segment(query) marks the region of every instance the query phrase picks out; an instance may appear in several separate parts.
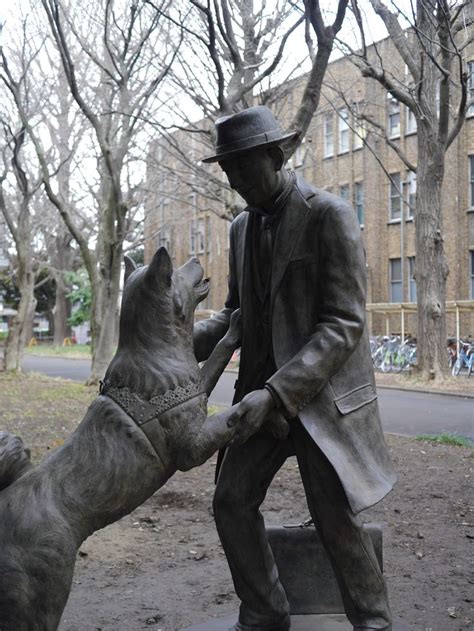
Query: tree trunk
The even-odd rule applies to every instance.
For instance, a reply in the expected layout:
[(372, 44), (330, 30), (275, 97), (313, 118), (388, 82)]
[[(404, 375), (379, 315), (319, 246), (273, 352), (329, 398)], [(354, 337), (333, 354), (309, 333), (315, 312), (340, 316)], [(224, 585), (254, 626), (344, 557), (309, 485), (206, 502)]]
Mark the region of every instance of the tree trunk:
[(4, 370), (9, 371), (21, 371), (22, 360), (25, 346), (27, 342), (27, 335), (31, 328), (31, 324), (34, 317), (37, 300), (34, 296), (34, 285), (31, 278), (27, 285), (20, 288), (21, 296), (18, 308), (17, 313), (10, 322), (8, 334), (5, 345), (4, 356)]
[[(98, 271), (97, 280), (92, 286), (91, 330), (92, 354), (92, 364), (88, 384), (98, 383), (103, 377), (115, 350), (117, 339), (117, 323), (119, 310), (120, 276), (123, 251), (123, 237), (116, 225), (121, 225), (126, 208), (117, 200), (113, 198), (108, 179), (104, 178), (102, 182), (104, 189), (110, 188), (106, 193), (109, 197), (109, 204), (102, 216), (102, 224), (99, 230), (100, 237), (97, 245)], [(111, 221), (112, 216), (115, 220)]]
[(418, 156), (428, 158), (419, 160), (417, 170), (416, 221), (416, 270), (418, 313), (418, 366), (423, 379), (442, 378), (448, 375), (448, 366), (446, 354), (446, 324), (445, 315), (446, 281), (448, 269), (444, 254), (441, 205), (441, 192), (444, 174), (444, 149), (437, 140), (435, 133), (430, 129), (429, 124), (424, 124), (420, 121), (418, 125)]
[(63, 279), (62, 274), (58, 274), (55, 279), (56, 281), (56, 294), (54, 310), (54, 329), (53, 346), (59, 346), (63, 344), (65, 338), (70, 337), (71, 333), (71, 328), (67, 321), (70, 311), (69, 303), (66, 296), (67, 291)]
[(104, 376), (106, 370), (113, 356), (117, 341), (117, 330), (119, 287), (119, 275), (116, 274), (114, 278), (95, 291), (103, 293), (96, 301), (96, 307), (92, 309), (91, 327), (92, 349), (92, 361), (91, 372), (87, 384), (92, 385), (98, 383)]

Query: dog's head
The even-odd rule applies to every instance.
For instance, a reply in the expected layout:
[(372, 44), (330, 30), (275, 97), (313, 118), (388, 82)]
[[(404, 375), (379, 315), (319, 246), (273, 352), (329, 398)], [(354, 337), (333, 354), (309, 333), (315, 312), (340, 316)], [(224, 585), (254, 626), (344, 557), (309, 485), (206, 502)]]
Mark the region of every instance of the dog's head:
[(178, 331), (192, 332), (195, 308), (207, 295), (209, 291), (209, 280), (204, 278), (203, 269), (197, 258), (192, 258), (182, 266), (174, 270), (167, 250), (162, 247), (157, 250), (148, 266), (138, 267), (129, 257), (125, 257), (125, 281), (120, 322), (120, 336), (122, 341), (134, 333), (141, 336), (167, 338)]
[(32, 466), (30, 460), (30, 453), (29, 449), (25, 448), (22, 439), (17, 436), (4, 432), (0, 432), (0, 490), (4, 489), (29, 470)]

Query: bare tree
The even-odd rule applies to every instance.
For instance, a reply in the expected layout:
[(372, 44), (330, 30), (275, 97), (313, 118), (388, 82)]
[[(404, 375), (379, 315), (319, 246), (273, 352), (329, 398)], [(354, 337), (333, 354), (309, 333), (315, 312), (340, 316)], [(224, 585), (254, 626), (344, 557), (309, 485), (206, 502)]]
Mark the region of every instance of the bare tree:
[(417, 129), (417, 166), (387, 135), (386, 130), (371, 116), (364, 117), (386, 140), (406, 166), (417, 174), (415, 229), (416, 235), (416, 269), (418, 313), (419, 370), (424, 378), (441, 378), (447, 374), (445, 301), (448, 266), (444, 256), (441, 193), (444, 175), (446, 151), (461, 130), (468, 109), (467, 74), (464, 52), (472, 40), (472, 35), (460, 38), (466, 25), (468, 3), (455, 3), (444, 0), (420, 0), (411, 4), (412, 10), (407, 14), (400, 3), (392, 2), (390, 8), (379, 0), (369, 0), (373, 11), (382, 19), (410, 79), (391, 60), (383, 59), (376, 44), (367, 47), (364, 19), (358, 1), (354, 0), (352, 4), (360, 35), (360, 49), (349, 51), (352, 59), (359, 67), (363, 76), (378, 81), (393, 98), (407, 107), (415, 117)]
[[(302, 141), (319, 103), (322, 83), (336, 35), (342, 26), (348, 1), (338, 0), (327, 24), (319, 0), (305, 0), (299, 3), (288, 0), (280, 0), (270, 7), (262, 0), (225, 0), (221, 2), (192, 0), (188, 3), (176, 3), (166, 15), (175, 25), (181, 24), (186, 34), (186, 45), (178, 55), (178, 61), (171, 75), (171, 81), (179, 95), (179, 100), (170, 99), (172, 110), (170, 124), (156, 123), (161, 133), (161, 141), (154, 147), (161, 157), (155, 165), (161, 173), (161, 180), (165, 180), (170, 171), (178, 175), (186, 193), (196, 193), (213, 202), (209, 207), (220, 216), (230, 220), (244, 207), (219, 174), (199, 164), (199, 158), (212, 150), (213, 121), (219, 117), (258, 103), (277, 106), (288, 82), (310, 57), (310, 70), (304, 77), (300, 100), (294, 110), (281, 113), (288, 127), (298, 134), (284, 147), (287, 158), (291, 156)], [(291, 65), (287, 51), (297, 29), (304, 30), (306, 43)], [(199, 122), (193, 122), (189, 112), (189, 103), (193, 107)], [(170, 159), (162, 160), (164, 153), (169, 154)], [(159, 11), (152, 0), (145, 0)], [(317, 43), (315, 50), (313, 39), (314, 35)]]
[[(26, 160), (22, 156), (26, 133), (24, 127), (14, 130), (4, 118), (2, 124), (5, 142), (2, 153), (3, 167), (0, 176), (0, 209), (13, 241), (15, 249), (15, 280), (20, 296), (16, 314), (10, 322), (3, 360), (3, 369), (20, 371), (24, 349), (28, 334), (31, 330), (37, 301), (34, 294), (36, 277), (38, 270), (38, 262), (35, 258), (34, 237), (37, 229), (32, 212), (33, 201), (41, 184), (41, 177), (32, 178), (25, 167)], [(13, 175), (13, 182), (8, 182), (8, 175)]]
[[(63, 156), (57, 155), (56, 170), (51, 169), (50, 157), (44, 149), (40, 130), (29, 122), (22, 98), (22, 88), (31, 78), (31, 68), (15, 78), (4, 53), (2, 78), (12, 94), (26, 130), (32, 139), (40, 162), (45, 190), (79, 247), (92, 287), (91, 335), (92, 339), (92, 369), (89, 381), (96, 382), (102, 377), (113, 353), (116, 337), (121, 265), (124, 244), (134, 219), (130, 210), (136, 207), (134, 200), (136, 181), (140, 179), (141, 144), (146, 138), (142, 129), (149, 111), (156, 106), (156, 94), (166, 76), (180, 42), (169, 37), (159, 14), (141, 1), (119, 3), (112, 0), (103, 0), (99, 3), (87, 0), (71, 5), (59, 0), (42, 0), (42, 6), (56, 50), (61, 62), (64, 79), (80, 115), (88, 123), (82, 157), (90, 165), (92, 157), (96, 162), (96, 170), (85, 173), (81, 184), (83, 188), (82, 210), (68, 198), (65, 182), (56, 177), (56, 171), (61, 172)], [(96, 236), (93, 243), (89, 232), (84, 230), (84, 224), (96, 225)], [(160, 5), (166, 10), (171, 0), (162, 0)]]

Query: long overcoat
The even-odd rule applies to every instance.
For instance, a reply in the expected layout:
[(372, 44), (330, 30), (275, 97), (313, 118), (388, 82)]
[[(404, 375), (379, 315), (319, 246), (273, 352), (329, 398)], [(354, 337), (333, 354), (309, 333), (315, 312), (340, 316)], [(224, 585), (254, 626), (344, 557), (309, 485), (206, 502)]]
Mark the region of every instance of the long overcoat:
[[(396, 478), (381, 427), (365, 318), (366, 263), (359, 225), (354, 210), (342, 199), (313, 186), (299, 177), (282, 212), (275, 238), (271, 280), (270, 315), (274, 359), (277, 371), (268, 381), (281, 400), (283, 413), (288, 419), (299, 418), (309, 434), (329, 460), (340, 478), (352, 509), (356, 513), (378, 502), (391, 490)], [(195, 348), (198, 359), (203, 359), (225, 331), (233, 308), (240, 307), (242, 316), (242, 338), (241, 361), (236, 389), (235, 402), (255, 388), (256, 376), (266, 358), (261, 356), (252, 307), (251, 223), (254, 219), (251, 213), (243, 212), (232, 223), (230, 234), (229, 269), (229, 291), (225, 308), (213, 318), (195, 326)]]

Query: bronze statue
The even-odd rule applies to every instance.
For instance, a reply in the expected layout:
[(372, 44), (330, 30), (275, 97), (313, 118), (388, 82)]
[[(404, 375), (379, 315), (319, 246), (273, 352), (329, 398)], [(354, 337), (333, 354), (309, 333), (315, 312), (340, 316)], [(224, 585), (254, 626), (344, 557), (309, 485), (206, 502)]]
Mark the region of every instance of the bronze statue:
[[(289, 606), (268, 544), (260, 508), (271, 480), (289, 455), (296, 454), (312, 518), (333, 564), (348, 619), (358, 631), (392, 629), (385, 583), (368, 535), (364, 532), (358, 513), (381, 500), (391, 489), (396, 479), (381, 427), (365, 318), (366, 280), (365, 255), (356, 214), (345, 200), (317, 188), (284, 168), (283, 142), (292, 134), (284, 134), (268, 108), (259, 105), (216, 121), (216, 153), (203, 161), (220, 163), (231, 185), (249, 205), (233, 222), (230, 230), (229, 289), (224, 309), (216, 317), (195, 325), (195, 348), (198, 360), (205, 359), (227, 328), (231, 312), (240, 307), (242, 322), (241, 360), (234, 402), (240, 401), (246, 417), (238, 437), (221, 458), (214, 503), (215, 520), (241, 604), (235, 631), (285, 631), (290, 628)], [(250, 436), (270, 415), (281, 414), (289, 421), (289, 436), (282, 440), (266, 427)]]
[(120, 338), (117, 352), (108, 369), (98, 398), (92, 402), (82, 422), (64, 445), (34, 468), (19, 438), (0, 432), (0, 562), (0, 630), (5, 631), (52, 631), (57, 628), (70, 590), (77, 550), (88, 536), (132, 511), (164, 484), (178, 469), (185, 470), (202, 463), (235, 436), (239, 423), (238, 406), (206, 418), (207, 397), (239, 342), (238, 314), (233, 315), (229, 329), (201, 372), (193, 353), (192, 332), (195, 306), (208, 294), (209, 284), (196, 258), (173, 272), (171, 261), (165, 249), (160, 248), (149, 266), (138, 268), (128, 258), (120, 321)]

